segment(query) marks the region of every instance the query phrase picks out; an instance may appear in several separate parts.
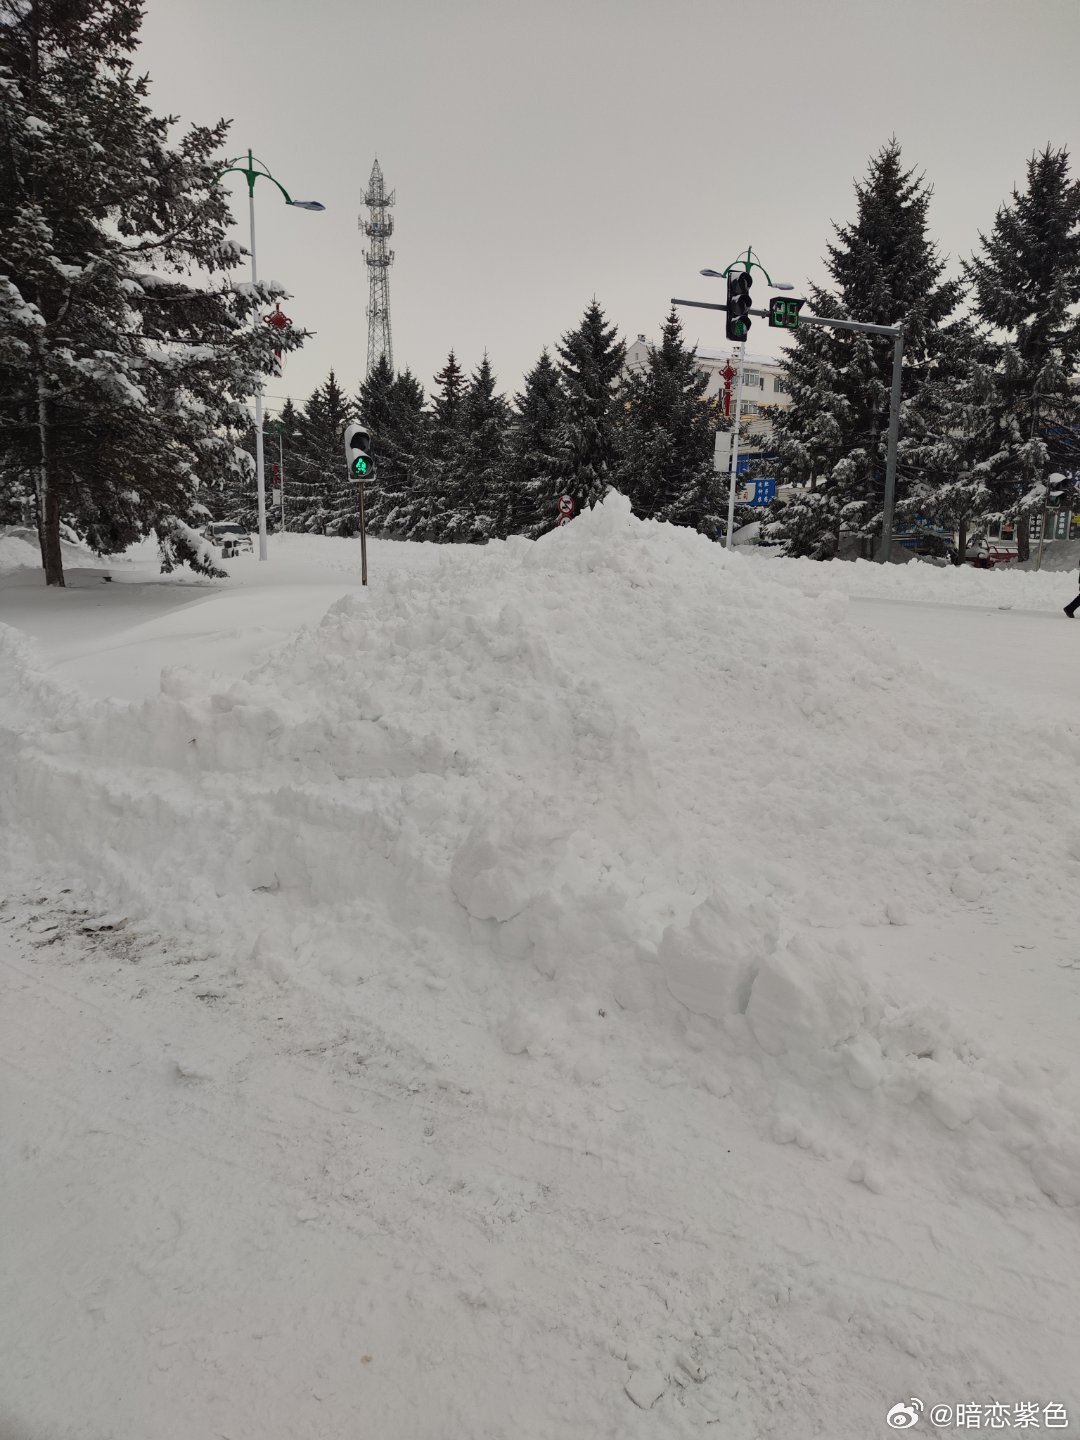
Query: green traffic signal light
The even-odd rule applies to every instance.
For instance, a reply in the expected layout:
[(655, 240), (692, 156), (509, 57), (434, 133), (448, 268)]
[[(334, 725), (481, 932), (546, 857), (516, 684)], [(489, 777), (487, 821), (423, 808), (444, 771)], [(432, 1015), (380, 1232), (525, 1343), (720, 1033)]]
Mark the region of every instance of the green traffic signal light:
[(365, 476), (369, 473), (370, 465), (368, 458), (362, 455), (355, 459), (353, 468), (356, 475)]

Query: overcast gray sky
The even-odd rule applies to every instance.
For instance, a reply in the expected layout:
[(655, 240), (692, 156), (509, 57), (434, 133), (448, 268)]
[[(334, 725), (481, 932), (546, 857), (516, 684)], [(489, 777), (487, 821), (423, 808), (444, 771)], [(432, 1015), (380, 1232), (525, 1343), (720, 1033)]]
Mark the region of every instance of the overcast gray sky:
[[(720, 283), (698, 277), (701, 266), (723, 267), (751, 242), (774, 277), (797, 284), (818, 278), (831, 222), (853, 214), (852, 180), (891, 133), (934, 185), (931, 228), (952, 262), (969, 252), (1037, 147), (1067, 144), (1080, 167), (1079, 0), (619, 0), (150, 0), (141, 51), (157, 110), (204, 122), (231, 116), (234, 151), (254, 150), (294, 196), (324, 201), (322, 216), (289, 210), (265, 181), (256, 190), (260, 277), (280, 280), (293, 293), (286, 312), (317, 333), (269, 390), (303, 399), (332, 366), (352, 391), (366, 363), (367, 273), (356, 221), (374, 156), (397, 195), (391, 301), (396, 366), (411, 366), (427, 389), (451, 346), (470, 371), (487, 348), (502, 389), (511, 394), (541, 351), (574, 325), (594, 294), (624, 335), (655, 337), (672, 295), (717, 300)], [(723, 346), (722, 315), (683, 311), (688, 337), (711, 349)], [(779, 338), (756, 320), (749, 348), (775, 351)], [(248, 238), (244, 182), (234, 176), (239, 239)]]

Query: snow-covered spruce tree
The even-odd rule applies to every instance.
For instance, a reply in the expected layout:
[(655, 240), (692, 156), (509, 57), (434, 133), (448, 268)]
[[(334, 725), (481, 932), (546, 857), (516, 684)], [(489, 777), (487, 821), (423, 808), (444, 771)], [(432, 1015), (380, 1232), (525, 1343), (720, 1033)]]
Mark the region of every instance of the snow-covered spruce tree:
[[(424, 478), (427, 472), (428, 417), (425, 411), (425, 397), (423, 387), (410, 369), (395, 376), (391, 394), (390, 428), (387, 443), (387, 451), (393, 462), (389, 474), (381, 476), (380, 485), (384, 510), (381, 525), (381, 534), (404, 539), (414, 529), (413, 518), (422, 495)], [(377, 466), (382, 463), (377, 454)]]
[(505, 502), (503, 520), (504, 534), (520, 534), (535, 539), (558, 524), (558, 499), (561, 492), (560, 438), (563, 416), (563, 400), (558, 373), (546, 346), (534, 367), (525, 375), (523, 392), (516, 396), (507, 438), (507, 455), (504, 474)]
[[(793, 554), (835, 554), (840, 528), (873, 534), (881, 525), (891, 380), (892, 343), (891, 339), (806, 326), (797, 331), (784, 368), (793, 404), (775, 417), (780, 482), (806, 484), (813, 476), (814, 491), (781, 511), (771, 528)], [(963, 297), (963, 282), (944, 280), (944, 265), (927, 233), (927, 213), (932, 191), (922, 176), (903, 168), (899, 143), (894, 138), (871, 160), (865, 182), (856, 184), (856, 220), (836, 228), (836, 242), (828, 246), (827, 268), (836, 289), (811, 291), (815, 313), (883, 325), (905, 321), (902, 435), (927, 443), (928, 425), (917, 418), (928, 405), (937, 359), (945, 345), (944, 328)], [(910, 465), (898, 477), (898, 505), (904, 505)]]
[[(205, 496), (205, 504), (214, 520), (233, 521), (242, 525), (250, 532), (257, 530), (258, 518), (254, 423), (250, 421), (245, 431), (239, 438), (240, 461), (226, 477), (220, 486), (208, 491)], [(267, 461), (266, 482), (269, 495), (270, 477), (270, 451), (269, 428), (267, 428)], [(267, 504), (267, 522), (272, 522), (268, 497)]]
[(467, 381), (452, 349), (445, 365), (435, 376), (428, 419), (426, 453), (406, 510), (406, 531), (410, 538), (435, 541), (447, 538), (444, 533), (459, 485), (455, 468), (460, 447), (463, 404)]
[(905, 407), (900, 415), (903, 434), (899, 464), (906, 494), (897, 509), (897, 521), (902, 525), (928, 519), (960, 536), (955, 561), (962, 564), (969, 531), (993, 506), (982, 461), (986, 453), (992, 421), (989, 405), (995, 382), (991, 350), (970, 318), (964, 316), (942, 328), (940, 349), (928, 363), (928, 376), (917, 407)]
[[(282, 293), (271, 286), (229, 285), (225, 278), (242, 256), (225, 235), (230, 219), (225, 194), (216, 183), (227, 124), (193, 128), (172, 144), (173, 121), (154, 116), (147, 104), (148, 80), (132, 70), (143, 6), (136, 0), (0, 0), (0, 386), (5, 422), (0, 430), (0, 473), (33, 474), (36, 515), (47, 584), (63, 585), (60, 525), (69, 521), (101, 552), (116, 551), (152, 530), (158, 537), (164, 569), (184, 560), (206, 573), (215, 573), (214, 560), (194, 529), (207, 514), (200, 495), (241, 463), (236, 444), (247, 423), (245, 401), (269, 367), (276, 340), (254, 321), (257, 311)], [(285, 349), (302, 343), (303, 333), (288, 334)]]
[(369, 532), (403, 538), (409, 533), (425, 453), (426, 429), (423, 388), (408, 369), (396, 377), (384, 355), (361, 386), (357, 398), (357, 412), (372, 431), (376, 474), (366, 488), (366, 518)]
[[(781, 458), (777, 470), (781, 482), (798, 487), (791, 501), (781, 506), (775, 502), (764, 524), (769, 538), (784, 542), (788, 554), (823, 559), (834, 554), (841, 521), (842, 495), (837, 487), (822, 484), (842, 455), (847, 402), (842, 392), (840, 372), (847, 358), (835, 343), (835, 333), (823, 327), (803, 327), (795, 334), (795, 341), (784, 357), (785, 382), (791, 404), (773, 414), (774, 447)], [(839, 307), (834, 297), (812, 285), (807, 294), (813, 313), (837, 319)]]
[(562, 456), (564, 492), (574, 497), (576, 511), (601, 501), (612, 480), (617, 460), (615, 437), (615, 386), (625, 362), (625, 343), (618, 339), (616, 327), (606, 325), (603, 311), (595, 298), (588, 306), (578, 327), (566, 334), (557, 346), (561, 384), (564, 398), (564, 414), (560, 446)]
[(343, 447), (344, 428), (354, 417), (354, 408), (331, 369), (325, 382), (313, 391), (298, 417), (296, 442), (289, 480), (290, 528), (321, 534), (353, 534), (359, 527), (358, 497), (355, 483), (346, 472)]
[[(289, 530), (299, 530), (299, 506), (293, 511), (290, 490), (290, 477), (297, 446), (300, 414), (291, 398), (287, 398), (278, 414), (267, 413), (264, 418), (264, 450), (267, 529), (272, 533), (280, 528), (281, 510), (272, 503), (272, 491), (284, 477), (286, 525)], [(247, 466), (226, 479), (221, 488), (208, 494), (207, 504), (215, 520), (235, 521), (253, 533), (257, 528), (258, 518), (255, 433), (253, 422), (244, 436), (242, 447), (247, 459)]]
[(354, 408), (359, 419), (370, 428), (375, 455), (375, 475), (365, 486), (365, 521), (370, 533), (381, 533), (386, 511), (385, 496), (387, 487), (395, 489), (393, 477), (395, 463), (392, 447), (392, 422), (394, 375), (388, 356), (382, 354), (359, 388)]
[(444, 533), (446, 540), (481, 543), (495, 535), (504, 535), (508, 514), (505, 472), (506, 440), (510, 410), (504, 397), (496, 393), (494, 375), (486, 352), (470, 379), (462, 400), (460, 434), (454, 463), (449, 472), (456, 483), (450, 493)]
[(986, 509), (1017, 514), (1020, 557), (1027, 557), (1028, 525), (1023, 499), (1052, 471), (1075, 467), (1080, 457), (1080, 390), (1077, 385), (1080, 349), (1080, 182), (1071, 177), (1068, 150), (1048, 147), (1028, 160), (1026, 189), (1013, 191), (1011, 201), (1000, 207), (989, 235), (980, 235), (980, 248), (964, 268), (972, 284), (975, 313), (987, 329), (992, 351), (993, 375), (976, 469)]
[(301, 414), (290, 397), (285, 400), (278, 415), (268, 421), (266, 427), (266, 442), (271, 463), (278, 463), (281, 467), (280, 479), (284, 495), (284, 507), (285, 529), (292, 530), (299, 529), (292, 511), (291, 474), (296, 457), (300, 434)]
[(663, 325), (660, 346), (650, 346), (645, 368), (626, 376), (619, 391), (618, 460), (614, 479), (619, 490), (628, 495), (637, 514), (691, 527), (716, 538), (726, 521), (726, 504), (722, 501), (720, 480), (714, 469), (715, 434), (722, 420), (718, 404), (704, 399), (709, 377), (696, 363), (696, 350), (685, 347), (681, 322), (673, 306)]

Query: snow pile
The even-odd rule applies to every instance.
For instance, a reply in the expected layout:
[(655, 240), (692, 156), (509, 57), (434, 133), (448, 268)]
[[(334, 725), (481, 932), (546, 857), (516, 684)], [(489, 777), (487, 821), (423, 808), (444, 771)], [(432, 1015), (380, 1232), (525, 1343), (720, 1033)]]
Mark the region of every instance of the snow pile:
[[(865, 598), (1035, 610), (1058, 610), (1075, 592), (1076, 552), (1064, 557), (1048, 546), (1041, 571), (1033, 571), (1034, 558), (1021, 568), (1015, 561), (990, 569), (936, 565), (915, 558), (904, 564), (881, 565), (868, 561), (822, 563), (807, 559), (793, 559), (746, 547), (737, 552), (751, 564), (767, 566), (770, 578), (779, 585), (794, 588), (808, 595), (834, 594)], [(1037, 543), (1031, 551), (1037, 555)]]
[[(5, 527), (0, 526), (0, 575), (29, 568), (41, 572), (41, 553), (37, 533), (30, 528), (17, 526)], [(76, 542), (72, 532), (67, 531), (68, 538), (61, 538), (61, 553), (65, 567), (89, 566), (100, 568), (107, 562), (95, 556), (82, 545)], [(39, 574), (37, 578), (43, 582), (43, 576)], [(127, 561), (120, 560), (121, 565)]]
[[(729, 1097), (779, 1142), (794, 1141), (873, 1189), (901, 1185), (911, 1154), (926, 1155), (943, 1193), (969, 1189), (1007, 1203), (1080, 1203), (1080, 1138), (1048, 1069), (1006, 1067), (913, 997), (878, 994), (857, 953), (861, 930), (984, 908), (1063, 908), (1057, 836), (1075, 834), (1076, 787), (1057, 778), (1061, 757), (1080, 758), (1075, 732), (1029, 732), (979, 711), (962, 691), (926, 694), (922, 673), (846, 622), (843, 595), (807, 596), (777, 581), (777, 568), (730, 557), (697, 535), (633, 519), (623, 497), (542, 540), (444, 552), (422, 573), (402, 572), (334, 605), (321, 623), (237, 681), (164, 672), (159, 696), (140, 705), (90, 701), (45, 676), (26, 642), (0, 630), (0, 794), (5, 822), (30, 838), (39, 856), (98, 884), (101, 900), (139, 907), (165, 933), (182, 932), (279, 980), (323, 987), (382, 987), (409, 998), (402, 1024), (474, 1038), (478, 1027), (513, 1056), (546, 1056), (577, 1083), (602, 1086), (620, 1071)], [(1023, 777), (989, 809), (982, 780), (986, 772)], [(814, 567), (815, 575), (856, 574), (857, 567)]]
[(36, 543), (32, 543), (30, 532), (26, 530), (0, 529), (0, 573), (30, 566), (40, 566), (41, 562), (40, 549)]

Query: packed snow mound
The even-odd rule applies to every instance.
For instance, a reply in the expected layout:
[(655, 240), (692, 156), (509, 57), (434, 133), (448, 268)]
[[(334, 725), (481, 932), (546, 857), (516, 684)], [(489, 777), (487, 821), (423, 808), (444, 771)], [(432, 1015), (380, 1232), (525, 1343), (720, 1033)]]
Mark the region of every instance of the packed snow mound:
[[(858, 929), (981, 905), (1006, 907), (1019, 891), (1049, 906), (1062, 904), (1047, 833), (1076, 834), (1071, 795), (1054, 780), (1062, 758), (1080, 755), (1076, 733), (1025, 734), (977, 708), (964, 691), (925, 694), (925, 674), (846, 621), (842, 595), (807, 596), (774, 581), (774, 568), (742, 559), (687, 531), (635, 519), (625, 498), (617, 495), (538, 543), (518, 539), (476, 550), (448, 546), (430, 570), (383, 577), (237, 681), (165, 671), (159, 696), (138, 706), (91, 701), (44, 676), (29, 644), (0, 630), (0, 795), (5, 821), (31, 837), (41, 857), (95, 878), (103, 899), (135, 906), (166, 932), (184, 930), (243, 965), (317, 985), (385, 984), (408, 993), (411, 1008), (437, 1005), (440, 1024), (474, 1027), (514, 1056), (546, 1055), (584, 1084), (603, 1084), (621, 1066), (733, 1097), (779, 1141), (794, 1140), (873, 1188), (902, 1181), (905, 1146), (933, 1153), (942, 1186), (990, 1191), (997, 1201), (1080, 1203), (1080, 1142), (1050, 1075), (1036, 1065), (1015, 1075), (963, 1037), (962, 1024), (873, 990), (858, 959)], [(987, 807), (986, 773), (1025, 777)]]

